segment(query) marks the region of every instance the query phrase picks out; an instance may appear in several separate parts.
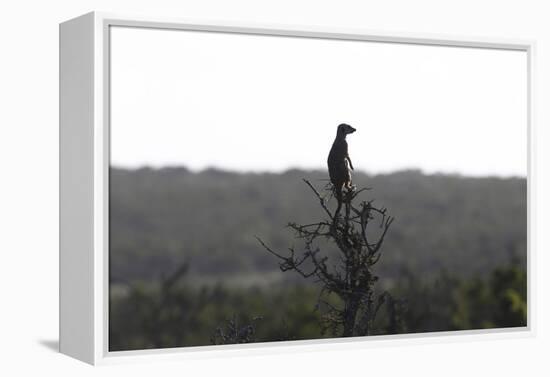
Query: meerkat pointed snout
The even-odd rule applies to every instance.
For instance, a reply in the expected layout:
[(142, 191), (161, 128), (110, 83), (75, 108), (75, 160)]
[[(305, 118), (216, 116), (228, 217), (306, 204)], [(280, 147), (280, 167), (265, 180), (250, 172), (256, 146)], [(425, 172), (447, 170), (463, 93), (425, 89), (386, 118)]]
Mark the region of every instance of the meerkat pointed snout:
[(340, 134), (345, 135), (353, 133), (357, 130), (350, 125), (343, 123), (338, 126), (338, 130), (337, 133)]

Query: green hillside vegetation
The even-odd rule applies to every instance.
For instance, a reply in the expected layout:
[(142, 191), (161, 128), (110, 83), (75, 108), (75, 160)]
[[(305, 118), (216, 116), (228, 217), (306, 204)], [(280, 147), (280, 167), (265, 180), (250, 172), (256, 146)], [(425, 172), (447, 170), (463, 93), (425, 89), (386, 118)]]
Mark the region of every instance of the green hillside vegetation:
[[(327, 176), (325, 172), (292, 170), (281, 174), (243, 174), (212, 170), (194, 173), (183, 168), (145, 169), (135, 170), (112, 169), (110, 179), (110, 248), (111, 278), (113, 282), (153, 281), (172, 272), (180, 262), (191, 261), (190, 273), (197, 283), (222, 281), (249, 284), (275, 281), (292, 278), (279, 273), (277, 264), (259, 245), (254, 236), (259, 235), (275, 249), (283, 250), (293, 243), (293, 234), (285, 227), (288, 222), (306, 223), (322, 216), (317, 203), (301, 180), (307, 178), (320, 187), (326, 184)], [(387, 208), (396, 219), (385, 245), (384, 263), (380, 263), (378, 275), (394, 279), (406, 268), (419, 276), (429, 277), (443, 269), (464, 276), (489, 272), (496, 267), (514, 260), (524, 264), (526, 255), (526, 179), (472, 178), (447, 175), (425, 175), (417, 171), (404, 171), (391, 174), (371, 176), (361, 173), (355, 173), (354, 184), (373, 188), (363, 196)]]
[[(215, 331), (224, 329), (230, 319), (252, 329), (251, 341), (307, 339), (333, 336), (322, 331), (319, 325), (320, 310), (316, 306), (319, 289), (313, 281), (280, 271), (277, 261), (259, 245), (254, 236), (258, 235), (276, 250), (283, 250), (297, 243), (292, 232), (285, 226), (289, 222), (308, 223), (323, 218), (318, 203), (301, 179), (306, 178), (321, 189), (327, 182), (327, 173), (319, 171), (292, 170), (282, 173), (237, 173), (211, 169), (196, 173), (181, 167), (129, 170), (112, 168), (110, 176), (110, 349), (117, 350), (216, 344)], [(382, 309), (374, 334), (383, 334), (525, 326), (527, 318), (526, 295), (526, 180), (522, 178), (474, 178), (455, 175), (428, 175), (412, 170), (379, 175), (355, 172), (354, 184), (371, 188), (361, 196), (385, 207), (396, 219), (385, 241), (382, 259), (376, 266), (380, 289), (388, 290), (396, 299)], [(334, 259), (338, 254), (327, 245), (321, 245)]]

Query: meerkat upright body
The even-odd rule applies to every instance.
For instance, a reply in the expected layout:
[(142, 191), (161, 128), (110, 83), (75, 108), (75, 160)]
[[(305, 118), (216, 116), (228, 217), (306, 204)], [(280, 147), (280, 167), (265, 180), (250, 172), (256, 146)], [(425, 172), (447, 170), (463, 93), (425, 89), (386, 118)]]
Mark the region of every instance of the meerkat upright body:
[(348, 153), (348, 145), (346, 140), (346, 136), (356, 131), (356, 129), (346, 124), (339, 124), (336, 137), (334, 141), (327, 160), (330, 179), (334, 187), (334, 191), (340, 207), (342, 198), (342, 193), (344, 188), (351, 188), (351, 174), (350, 170), (353, 170), (353, 165)]

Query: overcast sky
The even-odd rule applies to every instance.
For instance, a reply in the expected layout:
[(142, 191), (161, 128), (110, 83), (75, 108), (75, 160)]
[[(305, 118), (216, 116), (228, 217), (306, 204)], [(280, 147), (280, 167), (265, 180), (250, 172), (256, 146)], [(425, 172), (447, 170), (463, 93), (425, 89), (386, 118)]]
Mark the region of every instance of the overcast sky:
[(347, 138), (354, 168), (374, 173), (414, 168), (430, 173), (440, 172), (470, 175), (526, 175), (527, 157), (527, 59), (526, 52), (265, 36), (128, 28), (112, 29), (111, 136), (111, 161), (113, 165), (125, 167), (183, 165), (195, 170), (211, 167), (243, 171), (280, 171), (290, 168), (325, 168), (327, 156), (339, 123), (349, 123), (358, 130)]

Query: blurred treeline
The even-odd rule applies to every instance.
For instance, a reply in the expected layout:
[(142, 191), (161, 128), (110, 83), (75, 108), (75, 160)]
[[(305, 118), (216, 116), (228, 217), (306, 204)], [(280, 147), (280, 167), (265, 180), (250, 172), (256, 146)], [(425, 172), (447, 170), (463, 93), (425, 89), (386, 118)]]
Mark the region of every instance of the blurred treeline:
[[(308, 178), (321, 189), (327, 182), (325, 172), (292, 170), (279, 174), (234, 173), (210, 169), (196, 174), (180, 167), (176, 168), (126, 170), (112, 167), (110, 178), (110, 283), (111, 290), (110, 345), (112, 350), (166, 347), (209, 344), (216, 329), (233, 316), (245, 325), (258, 316), (254, 338), (258, 341), (317, 338), (332, 335), (321, 333), (318, 322), (320, 310), (315, 310), (319, 290), (313, 282), (279, 271), (277, 261), (260, 246), (254, 236), (259, 235), (275, 249), (283, 250), (296, 243), (291, 232), (284, 226), (291, 221), (304, 223), (320, 220), (323, 214), (301, 178)], [(455, 175), (425, 175), (417, 170), (374, 176), (356, 172), (353, 183), (372, 188), (364, 197), (386, 207), (396, 219), (385, 243), (382, 258), (375, 271), (380, 278), (380, 289), (388, 290), (396, 300), (383, 308), (379, 316), (378, 333), (396, 333), (521, 326), (526, 324), (526, 180), (522, 178), (474, 178)], [(336, 256), (329, 245), (322, 245), (329, 255)]]

